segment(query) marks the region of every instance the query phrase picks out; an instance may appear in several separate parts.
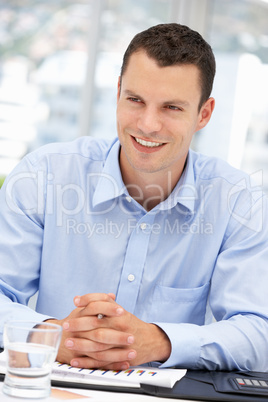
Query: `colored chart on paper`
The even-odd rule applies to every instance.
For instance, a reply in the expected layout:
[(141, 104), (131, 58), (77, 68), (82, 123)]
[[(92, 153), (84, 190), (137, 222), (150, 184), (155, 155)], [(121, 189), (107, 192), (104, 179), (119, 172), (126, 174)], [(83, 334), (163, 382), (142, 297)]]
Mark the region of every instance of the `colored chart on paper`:
[(89, 369), (84, 369), (73, 367), (69, 365), (56, 362), (55, 361), (52, 372), (52, 380), (67, 381), (79, 383), (98, 384), (138, 388), (142, 384), (156, 385), (170, 388), (186, 374), (186, 370), (177, 369), (173, 369), (141, 367), (132, 367), (127, 370), (111, 370)]

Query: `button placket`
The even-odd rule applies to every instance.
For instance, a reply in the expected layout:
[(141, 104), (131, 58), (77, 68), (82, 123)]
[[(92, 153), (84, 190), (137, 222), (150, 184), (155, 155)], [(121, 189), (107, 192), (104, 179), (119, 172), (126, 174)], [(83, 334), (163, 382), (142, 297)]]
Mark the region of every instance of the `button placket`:
[[(151, 230), (154, 219), (154, 216), (147, 215), (142, 217), (142, 219), (134, 225), (129, 239), (124, 263), (119, 286), (118, 289), (116, 301), (124, 307), (127, 311), (134, 313), (135, 308), (141, 284), (144, 267), (146, 264), (146, 257), (148, 250)], [(146, 218), (147, 222), (143, 222)]]

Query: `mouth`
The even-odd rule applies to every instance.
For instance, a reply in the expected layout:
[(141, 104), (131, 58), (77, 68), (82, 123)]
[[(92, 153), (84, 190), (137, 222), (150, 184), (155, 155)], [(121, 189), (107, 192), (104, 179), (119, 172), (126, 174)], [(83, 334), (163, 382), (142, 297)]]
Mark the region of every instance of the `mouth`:
[(163, 143), (155, 142), (142, 140), (142, 139), (134, 137), (135, 141), (139, 144), (146, 147), (151, 148), (159, 147), (160, 146), (165, 144)]

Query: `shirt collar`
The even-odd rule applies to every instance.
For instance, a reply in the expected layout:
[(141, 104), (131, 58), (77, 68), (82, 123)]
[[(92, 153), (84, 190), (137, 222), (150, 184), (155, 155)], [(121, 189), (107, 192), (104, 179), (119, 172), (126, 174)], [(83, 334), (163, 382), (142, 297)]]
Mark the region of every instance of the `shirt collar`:
[(112, 146), (109, 152), (99, 179), (97, 183), (95, 191), (93, 197), (93, 207), (103, 202), (109, 201), (114, 199), (120, 196), (121, 194), (126, 193), (126, 189), (122, 179), (119, 163), (119, 156), (120, 144), (117, 139)]
[(195, 201), (197, 197), (196, 190), (194, 169), (193, 158), (193, 151), (189, 150), (184, 170), (179, 181), (168, 198), (164, 201), (159, 206), (161, 210), (171, 209), (178, 204), (182, 205), (192, 213), (194, 212), (195, 208)]
[[(120, 144), (118, 139), (112, 146), (105, 162), (103, 170), (100, 174), (100, 178), (98, 181), (93, 198), (93, 206), (106, 201), (113, 200), (123, 194), (129, 194), (123, 182), (119, 162), (119, 158)], [(192, 151), (189, 150), (184, 170), (180, 179), (170, 195), (166, 200), (160, 203), (156, 208), (162, 210), (170, 209), (179, 203), (188, 209), (192, 213), (194, 212), (196, 196), (195, 178), (193, 164), (193, 158)]]

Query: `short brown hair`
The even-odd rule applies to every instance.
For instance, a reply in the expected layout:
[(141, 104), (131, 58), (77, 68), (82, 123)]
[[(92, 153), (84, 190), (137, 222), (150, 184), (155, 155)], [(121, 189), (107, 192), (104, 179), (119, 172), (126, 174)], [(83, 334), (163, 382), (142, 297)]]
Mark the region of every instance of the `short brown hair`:
[(167, 24), (159, 24), (139, 33), (133, 38), (125, 52), (121, 69), (121, 76), (122, 78), (127, 66), (131, 55), (136, 52), (143, 50), (147, 53), (148, 57), (152, 58), (162, 67), (170, 66), (178, 64), (193, 64), (199, 69), (200, 73), (201, 99), (200, 98), (199, 109), (210, 96), (212, 90), (216, 67), (215, 58), (211, 47), (203, 38), (199, 33), (184, 25), (173, 23)]

